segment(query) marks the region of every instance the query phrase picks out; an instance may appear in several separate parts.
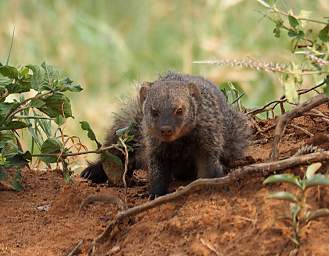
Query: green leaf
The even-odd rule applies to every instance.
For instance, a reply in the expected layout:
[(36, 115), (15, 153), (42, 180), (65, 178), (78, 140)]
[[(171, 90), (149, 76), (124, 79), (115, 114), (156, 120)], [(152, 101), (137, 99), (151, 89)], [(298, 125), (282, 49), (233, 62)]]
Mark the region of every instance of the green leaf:
[(46, 74), (44, 69), (37, 65), (28, 65), (27, 67), (32, 70), (33, 74), (31, 81), (31, 87), (35, 90), (40, 91), (43, 85), (45, 84)]
[(70, 101), (64, 94), (58, 93), (56, 93), (50, 96), (49, 96), (42, 99), (46, 104), (46, 105), (39, 108), (39, 110), (43, 112), (49, 116), (50, 117), (54, 118), (60, 115), (64, 116), (65, 118), (70, 117), (72, 117), (72, 113)]
[[(42, 144), (41, 149), (41, 153), (44, 154), (56, 154), (61, 152), (63, 148), (63, 147), (62, 143), (58, 140), (54, 138), (49, 138)], [(41, 160), (47, 163), (53, 163), (57, 162), (58, 158), (58, 156), (44, 156), (46, 157), (41, 157)]]
[(22, 184), (22, 179), (21, 172), (18, 170), (17, 170), (15, 175), (11, 183), (12, 188), (17, 191), (22, 191), (24, 188)]
[(6, 77), (13, 79), (18, 79), (19, 74), (18, 70), (14, 67), (8, 66), (0, 66), (0, 74), (1, 74)]
[(12, 172), (8, 173), (9, 172), (5, 173), (6, 169), (2, 168), (0, 168), (0, 182), (4, 184), (12, 189), (16, 191), (22, 191), (24, 188), (22, 184), (22, 178), (20, 170), (17, 169), (14, 175)]
[(104, 151), (103, 157), (104, 155), (105, 159), (107, 159), (111, 161), (120, 167), (124, 166), (123, 165), (122, 161), (121, 161), (120, 157), (117, 156), (107, 151), (105, 153)]
[(87, 131), (88, 133), (87, 132), (88, 137), (92, 140), (95, 140), (96, 138), (95, 134), (91, 128), (90, 124), (86, 121), (81, 121), (80, 124), (82, 129)]
[(305, 189), (309, 188), (313, 186), (321, 185), (325, 185), (329, 186), (329, 177), (326, 176), (321, 174), (317, 174), (315, 175), (314, 175), (304, 181), (304, 185)]
[(327, 24), (321, 31), (320, 29), (319, 35), (319, 39), (323, 41), (324, 42), (329, 42), (329, 24)]
[(48, 138), (43, 144), (41, 148), (41, 153), (46, 153), (44, 154), (53, 153), (59, 153), (61, 151), (62, 147), (62, 143), (58, 140), (54, 138)]
[(5, 88), (7, 86), (13, 82), (13, 79), (11, 79), (0, 74), (0, 86)]
[(27, 159), (25, 154), (22, 154), (19, 150), (16, 154), (9, 156), (7, 156), (7, 162), (6, 167), (10, 168), (13, 167), (22, 167), (27, 165), (30, 159)]
[(317, 171), (319, 170), (322, 164), (320, 163), (314, 163), (312, 164), (307, 167), (307, 172), (306, 170), (305, 177), (308, 179), (310, 179), (316, 172)]
[(325, 208), (321, 208), (323, 209), (318, 209), (309, 213), (306, 218), (306, 223), (307, 223), (312, 220), (322, 217), (326, 217), (329, 216), (329, 209)]
[(24, 83), (20, 81), (16, 81), (15, 83), (12, 83), (6, 86), (6, 88), (10, 94), (15, 93), (21, 93), (30, 91), (31, 88), (29, 83)]
[(101, 146), (101, 145), (96, 138), (96, 136), (94, 132), (91, 127), (87, 121), (81, 121), (80, 124), (82, 129), (88, 132), (87, 133), (88, 138), (96, 142), (96, 143), (99, 149)]
[(329, 97), (329, 84), (326, 84), (323, 89), (325, 94), (327, 94), (325, 95)]
[(59, 85), (62, 85), (58, 88), (62, 91), (68, 91), (66, 90), (73, 92), (79, 92), (83, 90), (83, 88), (78, 84), (74, 84), (74, 83), (70, 78), (66, 78), (62, 80), (59, 83)]
[(292, 30), (289, 30), (288, 32), (288, 36), (291, 37), (296, 37), (298, 35), (296, 31)]
[(54, 120), (57, 125), (60, 126), (64, 124), (65, 123), (65, 119), (62, 115), (58, 115)]
[(281, 30), (280, 32), (280, 27), (276, 26), (273, 31), (275, 37), (279, 38), (280, 36)]
[(15, 102), (1, 102), (0, 105), (0, 123), (3, 122), (4, 122), (5, 117), (12, 111), (15, 109), (19, 106), (19, 103)]
[(263, 183), (264, 184), (281, 183), (283, 182), (292, 184), (298, 187), (299, 188), (301, 188), (300, 179), (298, 176), (296, 176), (289, 174), (279, 174), (277, 175), (272, 175), (265, 179)]
[(13, 130), (25, 128), (31, 126), (31, 125), (26, 123), (22, 121), (11, 121), (9, 122), (4, 124), (0, 129), (1, 130)]
[(328, 87), (329, 85), (329, 76), (328, 74), (324, 80), (324, 81)]
[(299, 212), (300, 212), (301, 208), (298, 204), (291, 204), (290, 208), (291, 216), (291, 217), (294, 222), (297, 221), (297, 217)]
[(305, 35), (303, 31), (301, 30), (297, 31), (291, 30), (288, 31), (288, 36), (291, 37), (295, 37), (299, 39), (302, 39)]
[(0, 131), (0, 149), (4, 147), (6, 143), (11, 142), (16, 142), (16, 138), (13, 132), (11, 131), (5, 130), (7, 131)]
[(282, 200), (293, 202), (293, 203), (298, 202), (298, 200), (296, 196), (291, 193), (284, 191), (279, 191), (281, 192), (277, 192), (271, 193), (268, 197), (268, 198)]
[(46, 102), (41, 99), (37, 98), (35, 98), (30, 101), (30, 106), (36, 108), (40, 108), (46, 105)]
[(1, 151), (2, 155), (6, 157), (7, 161), (15, 161), (15, 159), (10, 159), (13, 157), (20, 154), (21, 152), (17, 144), (16, 138), (13, 140), (8, 140), (1, 142), (1, 146), (2, 150)]
[(294, 16), (290, 15), (289, 14), (288, 19), (290, 26), (293, 26), (291, 27), (296, 28), (299, 24), (299, 22)]

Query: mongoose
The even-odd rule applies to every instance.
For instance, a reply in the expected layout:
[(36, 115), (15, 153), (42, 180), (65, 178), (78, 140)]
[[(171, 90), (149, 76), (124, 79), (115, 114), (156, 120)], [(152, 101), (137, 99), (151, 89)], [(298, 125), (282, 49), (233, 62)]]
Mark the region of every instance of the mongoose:
[[(227, 169), (234, 160), (243, 156), (243, 151), (246, 145), (249, 132), (246, 119), (243, 114), (235, 111), (229, 106), (223, 93), (213, 84), (202, 77), (169, 72), (159, 77), (155, 82), (145, 83), (140, 87), (139, 96), (139, 103), (132, 101), (133, 108), (128, 106), (127, 111), (128, 118), (121, 115), (121, 119), (116, 119), (108, 137), (108, 141), (113, 141), (114, 130), (128, 125), (128, 121), (136, 121), (136, 136), (142, 145), (136, 149), (134, 163), (134, 168), (139, 168), (145, 165), (149, 171), (150, 183), (149, 195), (153, 198), (168, 193), (169, 184), (172, 178), (211, 178), (224, 176)], [(102, 170), (101, 161), (89, 167), (82, 173), (83, 177), (96, 181), (100, 176), (102, 181), (106, 181), (106, 176)]]

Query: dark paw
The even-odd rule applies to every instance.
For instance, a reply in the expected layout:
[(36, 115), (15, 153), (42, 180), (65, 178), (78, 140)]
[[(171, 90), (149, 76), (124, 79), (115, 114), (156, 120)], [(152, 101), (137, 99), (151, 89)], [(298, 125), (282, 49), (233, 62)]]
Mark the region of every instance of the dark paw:
[(167, 189), (160, 189), (156, 190), (151, 190), (149, 193), (149, 200), (151, 200), (156, 199), (156, 198), (167, 194), (168, 193)]
[(149, 194), (149, 195), (148, 199), (151, 200), (153, 200), (163, 195), (151, 194)]
[(89, 166), (83, 171), (81, 172), (80, 177), (86, 179), (90, 180), (94, 183), (105, 183), (108, 179), (102, 167), (102, 165), (101, 163), (97, 163)]
[(209, 179), (210, 178), (219, 178), (225, 176), (225, 174), (223, 166), (219, 166), (215, 168), (211, 168), (210, 171)]

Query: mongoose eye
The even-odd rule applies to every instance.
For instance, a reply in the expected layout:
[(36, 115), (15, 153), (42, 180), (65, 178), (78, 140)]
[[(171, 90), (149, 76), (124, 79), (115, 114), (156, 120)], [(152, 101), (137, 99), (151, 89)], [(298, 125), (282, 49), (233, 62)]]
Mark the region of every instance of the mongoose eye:
[(182, 115), (183, 113), (183, 109), (181, 108), (177, 108), (175, 112), (176, 115)]
[(151, 111), (151, 115), (155, 118), (157, 118), (159, 116), (159, 112), (155, 109), (152, 108)]

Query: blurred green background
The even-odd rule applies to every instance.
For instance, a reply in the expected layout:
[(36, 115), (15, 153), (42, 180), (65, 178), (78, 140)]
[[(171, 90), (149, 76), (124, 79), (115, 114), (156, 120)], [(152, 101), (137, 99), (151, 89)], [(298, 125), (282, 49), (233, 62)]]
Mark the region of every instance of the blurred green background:
[[(76, 121), (65, 125), (74, 134), (79, 134), (77, 121), (88, 120), (99, 137), (103, 137), (111, 118), (111, 114), (120, 102), (118, 98), (135, 93), (135, 84), (139, 81), (155, 79), (159, 73), (169, 70), (173, 70), (202, 75), (219, 84), (228, 81), (236, 81), (248, 93), (243, 99), (247, 107), (254, 107), (282, 94), (282, 88), (277, 75), (253, 70), (197, 64), (192, 64), (193, 60), (236, 59), (251, 57), (258, 59), (288, 63), (294, 57), (289, 51), (289, 41), (286, 35), (278, 39), (273, 36), (274, 25), (261, 13), (267, 11), (256, 0), (162, 0), (158, 1), (146, 0), (40, 0), (0, 0), (0, 12), (1, 18), (0, 35), (1, 63), (6, 60), (14, 25), (16, 29), (10, 65), (29, 64), (39, 64), (44, 61), (57, 67), (83, 86), (85, 90), (81, 93), (72, 96), (73, 111)], [(297, 15), (304, 9), (312, 12), (303, 14), (321, 18), (329, 14), (329, 0), (278, 0), (276, 4), (285, 10), (292, 9)]]

